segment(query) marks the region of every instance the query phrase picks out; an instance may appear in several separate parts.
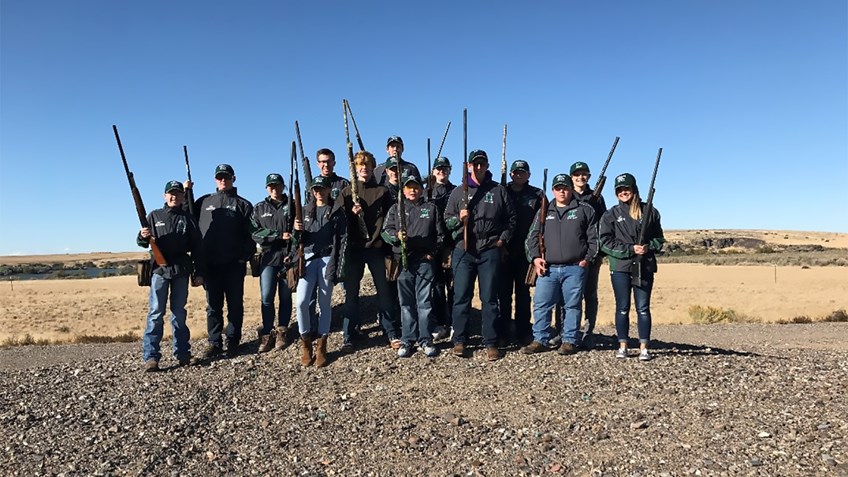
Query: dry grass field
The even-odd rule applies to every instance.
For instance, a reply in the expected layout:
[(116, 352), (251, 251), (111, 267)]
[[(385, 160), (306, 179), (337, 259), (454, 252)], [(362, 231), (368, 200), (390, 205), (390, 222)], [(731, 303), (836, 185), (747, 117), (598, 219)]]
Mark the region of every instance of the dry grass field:
[[(739, 315), (756, 321), (773, 322), (807, 316), (816, 319), (840, 309), (848, 309), (848, 267), (713, 266), (687, 263), (661, 264), (655, 284), (652, 308), (654, 323), (658, 325), (691, 323), (690, 306), (712, 307), (733, 311)], [(0, 282), (0, 343), (29, 335), (35, 339), (69, 342), (82, 335), (115, 336), (131, 333), (142, 335), (147, 305), (147, 289), (138, 287), (134, 275), (86, 280), (37, 280)], [(827, 247), (848, 247), (848, 234), (769, 231), (667, 231), (668, 239), (681, 241), (699, 237), (729, 234), (763, 239), (770, 243), (783, 243), (787, 245), (820, 244)], [(140, 257), (139, 253), (98, 253), (92, 254), (16, 257), (0, 257), (0, 264), (115, 261)], [(245, 321), (246, 339), (253, 339), (249, 332), (260, 323), (259, 296), (259, 279), (247, 276), (245, 280)], [(192, 288), (189, 300), (189, 326), (196, 338), (205, 334), (205, 300), (202, 288)], [(613, 296), (608, 278), (602, 273), (599, 290), (600, 299), (599, 324), (612, 324)]]

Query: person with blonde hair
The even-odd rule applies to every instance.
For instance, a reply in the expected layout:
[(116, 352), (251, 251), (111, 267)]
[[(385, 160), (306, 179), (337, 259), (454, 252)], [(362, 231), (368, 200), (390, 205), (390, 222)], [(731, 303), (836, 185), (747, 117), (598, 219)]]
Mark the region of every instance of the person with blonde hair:
[[(659, 212), (654, 208), (650, 214), (646, 214), (647, 204), (641, 201), (635, 177), (627, 172), (615, 177), (615, 192), (619, 202), (603, 214), (599, 226), (601, 249), (608, 257), (611, 273), (611, 280), (615, 298), (615, 322), (619, 348), (616, 353), (617, 358), (628, 358), (630, 296), (632, 291), (637, 313), (637, 324), (640, 346), (639, 360), (649, 361), (652, 357), (648, 349), (650, 341), (651, 323), (650, 303), (654, 274), (658, 270), (655, 253), (663, 248), (664, 241)], [(641, 284), (634, 284), (631, 279), (631, 272), (636, 265), (641, 268)], [(642, 227), (647, 227), (644, 236), (644, 243), (638, 243)], [(644, 224), (642, 220), (646, 215), (650, 217), (650, 221)]]
[[(359, 329), (361, 320), (359, 299), (360, 287), (366, 264), (369, 269), (377, 291), (378, 311), (378, 319), (393, 349), (398, 350), (401, 346), (399, 324), (397, 318), (397, 296), (389, 285), (386, 275), (386, 257), (391, 255), (391, 250), (381, 237), (384, 220), (392, 204), (391, 196), (387, 188), (378, 184), (374, 176), (376, 162), (373, 154), (367, 151), (358, 151), (354, 157), (354, 165), (358, 190), (358, 201), (353, 200), (351, 186), (345, 187), (340, 195), (347, 216), (348, 234), (348, 251), (344, 273), (345, 301), (343, 311), (343, 352), (352, 352), (355, 348), (355, 342), (362, 338)], [(363, 236), (359, 224), (360, 216), (365, 223), (367, 236)]]

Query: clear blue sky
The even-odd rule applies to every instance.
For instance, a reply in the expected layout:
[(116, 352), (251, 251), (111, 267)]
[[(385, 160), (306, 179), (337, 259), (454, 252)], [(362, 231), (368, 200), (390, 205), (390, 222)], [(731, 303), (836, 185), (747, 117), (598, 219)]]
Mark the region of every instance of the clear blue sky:
[[(139, 1), (89, 0), (1, 0), (0, 13), (0, 254), (134, 250), (138, 223), (110, 125), (116, 124), (148, 210), (162, 206), (162, 188), (167, 179), (184, 179), (183, 144), (189, 148), (197, 194), (212, 191), (214, 165), (224, 162), (234, 165), (240, 194), (255, 203), (264, 197), (264, 176), (271, 171), (287, 175), (294, 120), (299, 120), (308, 156), (320, 147), (331, 147), (340, 158), (337, 172), (347, 176), (341, 100), (349, 98), (366, 146), (384, 160), (386, 137), (398, 133), (406, 142), (405, 158), (426, 168), (426, 137), (437, 143), (448, 121), (454, 121), (443, 153), (456, 163), (462, 158), (462, 108), (469, 109), (469, 149), (486, 149), (498, 170), (503, 123), (509, 123), (507, 160), (528, 159), (532, 168), (531, 181), (540, 187), (543, 167), (561, 173), (574, 161), (585, 161), (598, 173), (615, 136), (622, 137), (607, 175), (632, 171), (645, 189), (658, 147), (665, 148), (655, 198), (666, 228), (759, 228), (848, 232), (844, 193), (848, 178), (848, 7), (844, 0), (791, 1), (419, 2)], [(604, 191), (608, 204), (615, 201), (611, 188)]]

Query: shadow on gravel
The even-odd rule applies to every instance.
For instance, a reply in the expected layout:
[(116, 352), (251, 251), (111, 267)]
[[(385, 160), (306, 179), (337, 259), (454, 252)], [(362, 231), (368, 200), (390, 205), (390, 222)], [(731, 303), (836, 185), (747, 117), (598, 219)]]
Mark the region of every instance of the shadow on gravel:
[[(764, 356), (754, 352), (726, 349), (714, 346), (696, 345), (686, 343), (670, 342), (659, 340), (651, 340), (650, 347), (652, 351), (657, 351), (667, 355), (700, 356), (725, 355), (730, 356), (759, 357)], [(613, 351), (618, 348), (618, 338), (614, 335), (594, 334), (594, 350), (606, 350)], [(631, 348), (638, 348), (639, 344), (638, 339), (631, 339), (627, 346)]]
[[(698, 356), (721, 355), (751, 357), (762, 357), (762, 354), (746, 351), (726, 349), (713, 346), (695, 345), (685, 343), (667, 342), (660, 340), (652, 340), (650, 345), (653, 350), (660, 350), (665, 351), (670, 354), (675, 354), (689, 356)], [(639, 346), (637, 341), (636, 346)]]

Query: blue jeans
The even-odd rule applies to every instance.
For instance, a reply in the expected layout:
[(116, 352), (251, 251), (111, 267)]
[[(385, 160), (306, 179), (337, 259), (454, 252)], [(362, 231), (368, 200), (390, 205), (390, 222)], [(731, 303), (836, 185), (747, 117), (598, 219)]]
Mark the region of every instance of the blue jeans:
[[(207, 321), (208, 343), (213, 346), (222, 347), (222, 333), (225, 333), (229, 345), (238, 345), (241, 339), (244, 310), (243, 299), (246, 264), (241, 262), (231, 262), (224, 264), (208, 264), (204, 280), (206, 288), (207, 308)], [(228, 326), (225, 331), (224, 327), (223, 308), (226, 297)]]
[(191, 356), (190, 332), (186, 324), (186, 312), (185, 308), (188, 297), (188, 275), (167, 279), (158, 274), (152, 274), (149, 296), (149, 311), (147, 317), (147, 324), (142, 341), (143, 355), (144, 360), (152, 359), (161, 360), (160, 343), (163, 336), (164, 318), (168, 296), (170, 289), (170, 306), (171, 314), (170, 321), (172, 326), (174, 355), (177, 359), (186, 358)]
[(498, 291), (498, 274), (500, 270), (500, 251), (496, 248), (486, 250), (475, 256), (459, 247), (455, 247), (451, 262), (454, 270), (454, 283), (455, 295), (453, 312), (452, 316), (454, 333), (453, 340), (455, 344), (467, 342), (467, 326), (470, 316), (475, 279), (478, 280), (480, 298), (482, 303), (482, 344), (487, 347), (496, 345), (497, 339), (496, 322), (499, 316)]
[(579, 340), (578, 333), (582, 315), (581, 303), (586, 274), (588, 269), (576, 265), (550, 265), (545, 275), (537, 278), (534, 300), (534, 316), (533, 333), (535, 341), (547, 345), (552, 337), (551, 318), (552, 311), (561, 301), (564, 305), (565, 317), (564, 317), (561, 335), (563, 343), (577, 344)]
[(416, 342), (422, 346), (432, 343), (430, 326), (433, 310), (431, 296), (435, 276), (433, 261), (422, 261), (408, 262), (408, 269), (400, 272), (397, 282), (398, 287), (402, 326), (402, 340), (404, 344), (410, 346)]
[[(269, 335), (274, 326), (275, 312), (277, 315), (277, 322), (279, 327), (287, 327), (290, 321), (292, 306), (291, 290), (285, 276), (284, 267), (281, 265), (267, 265), (261, 269), (260, 280), (261, 309), (262, 321), (262, 328), (260, 332), (261, 335)], [(275, 293), (279, 299), (279, 307), (276, 311), (274, 305), (275, 297)]]
[(378, 318), (389, 340), (399, 338), (398, 326), (393, 315), (397, 309), (397, 294), (390, 286), (386, 279), (385, 254), (381, 249), (368, 248), (363, 250), (350, 250), (347, 263), (347, 268), (343, 285), (345, 292), (343, 331), (344, 342), (348, 342), (359, 333), (356, 329), (360, 323), (359, 295), (361, 281), (364, 275), (365, 264), (367, 264), (377, 291)]
[[(297, 289), (297, 304), (296, 309), (299, 332), (302, 336), (314, 332), (321, 336), (329, 334), (331, 324), (332, 310), (331, 297), (332, 299), (333, 282), (325, 279), (325, 273), (330, 257), (322, 257), (309, 260), (304, 268), (304, 276), (298, 280)], [(317, 329), (313, 326), (314, 321), (310, 309), (311, 302), (317, 290), (319, 308), (317, 322)]]
[(649, 344), (651, 329), (650, 299), (654, 277), (652, 273), (643, 271), (642, 279), (648, 284), (644, 287), (632, 287), (630, 272), (611, 272), (611, 279), (616, 303), (615, 322), (618, 341), (626, 343), (629, 339), (629, 327), (630, 293), (632, 288), (637, 312), (637, 325), (640, 343)]

